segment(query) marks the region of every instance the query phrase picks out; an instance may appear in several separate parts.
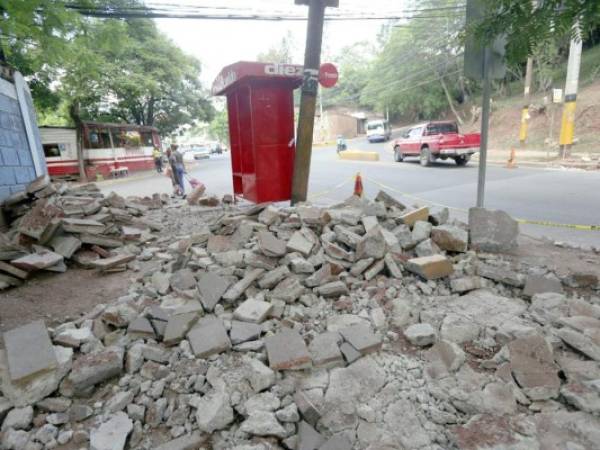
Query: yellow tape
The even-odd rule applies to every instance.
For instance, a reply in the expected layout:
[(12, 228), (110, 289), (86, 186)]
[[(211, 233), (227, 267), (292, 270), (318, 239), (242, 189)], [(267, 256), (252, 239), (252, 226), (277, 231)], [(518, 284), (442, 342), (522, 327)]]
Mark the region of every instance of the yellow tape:
[(514, 219), (519, 223), (524, 224), (528, 224), (544, 226), (552, 227), (567, 228), (585, 231), (600, 231), (600, 225), (590, 225), (570, 224), (558, 223), (547, 221), (534, 220), (522, 219)]

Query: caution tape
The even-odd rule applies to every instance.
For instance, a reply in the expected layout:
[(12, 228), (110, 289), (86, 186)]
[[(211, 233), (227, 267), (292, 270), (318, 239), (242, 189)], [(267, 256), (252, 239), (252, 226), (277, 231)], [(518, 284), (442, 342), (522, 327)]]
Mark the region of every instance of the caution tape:
[(536, 220), (520, 219), (515, 219), (518, 223), (523, 224), (527, 224), (543, 226), (551, 227), (564, 228), (574, 229), (584, 231), (600, 231), (600, 225), (590, 225), (572, 224), (558, 223), (547, 221)]
[[(600, 231), (600, 225), (593, 225), (571, 224), (559, 223), (548, 221), (523, 219), (514, 219), (521, 224), (528, 224), (542, 226), (573, 229), (581, 231)], [(403, 192), (368, 177), (363, 176), (363, 179), (391, 192), (394, 192), (399, 195), (433, 205), (447, 208), (453, 210), (468, 213), (467, 209), (453, 207), (434, 202), (414, 195)]]

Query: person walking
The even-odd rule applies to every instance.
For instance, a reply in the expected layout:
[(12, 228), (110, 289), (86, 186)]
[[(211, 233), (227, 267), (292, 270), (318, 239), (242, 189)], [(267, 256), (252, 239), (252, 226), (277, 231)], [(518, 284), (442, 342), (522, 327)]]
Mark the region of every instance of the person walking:
[(162, 165), (162, 154), (158, 148), (159, 147), (155, 147), (152, 154), (157, 172), (158, 173), (162, 173), (163, 170)]
[(179, 186), (179, 191), (181, 196), (185, 199), (185, 172), (186, 174), (185, 166), (183, 158), (183, 154), (178, 150), (178, 144), (172, 144), (171, 146), (173, 155), (175, 160), (175, 168), (177, 175), (177, 179)]
[(169, 165), (168, 172), (170, 172), (170, 177), (172, 182), (173, 190), (173, 195), (180, 195), (180, 184), (177, 173), (176, 166), (176, 160), (175, 156), (172, 151), (171, 147), (167, 149), (166, 153), (168, 160)]

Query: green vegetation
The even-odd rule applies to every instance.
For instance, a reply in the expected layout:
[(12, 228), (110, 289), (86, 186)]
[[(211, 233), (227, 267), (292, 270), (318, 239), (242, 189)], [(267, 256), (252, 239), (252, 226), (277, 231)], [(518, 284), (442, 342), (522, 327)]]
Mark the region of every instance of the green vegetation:
[[(31, 79), (31, 87), (41, 124), (58, 124), (75, 123), (81, 120), (95, 120), (113, 122), (125, 122), (154, 126), (163, 134), (171, 133), (183, 125), (211, 119), (213, 111), (199, 78), (201, 69), (200, 61), (183, 53), (178, 47), (159, 31), (151, 19), (101, 19), (83, 18), (76, 13), (64, 8), (64, 3), (51, 0), (0, 0), (0, 45), (8, 62)], [(84, 4), (141, 5), (137, 0), (78, 2)]]

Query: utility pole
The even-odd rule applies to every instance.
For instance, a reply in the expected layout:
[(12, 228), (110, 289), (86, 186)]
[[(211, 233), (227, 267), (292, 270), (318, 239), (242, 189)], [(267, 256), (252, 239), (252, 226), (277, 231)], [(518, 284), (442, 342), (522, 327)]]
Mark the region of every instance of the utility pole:
[(491, 87), (490, 71), (491, 57), (491, 50), (486, 46), (484, 50), (483, 63), (483, 96), (482, 103), (481, 126), (480, 154), (479, 163), (477, 197), (476, 207), (484, 208), (485, 185), (487, 158), (488, 138), (490, 109)]
[(564, 158), (569, 155), (574, 136), (576, 101), (581, 62), (582, 42), (579, 25), (577, 21), (574, 26), (574, 35), (570, 43), (566, 82), (565, 87), (565, 93), (560, 136), (559, 140), (560, 148), (560, 156)]
[(531, 89), (533, 73), (533, 59), (530, 55), (527, 59), (524, 93), (524, 105), (522, 110), (521, 119), (520, 131), (519, 136), (521, 146), (525, 145), (527, 139), (528, 129), (528, 121), (530, 117), (529, 113), (529, 109), (531, 96)]
[(308, 183), (310, 168), (313, 138), (315, 114), (319, 79), (319, 71), (323, 31), (325, 8), (329, 6), (335, 7), (339, 6), (339, 0), (295, 0), (295, 4), (309, 5), (303, 78), (297, 135), (297, 141), (292, 184), (291, 201), (292, 205), (307, 200)]

